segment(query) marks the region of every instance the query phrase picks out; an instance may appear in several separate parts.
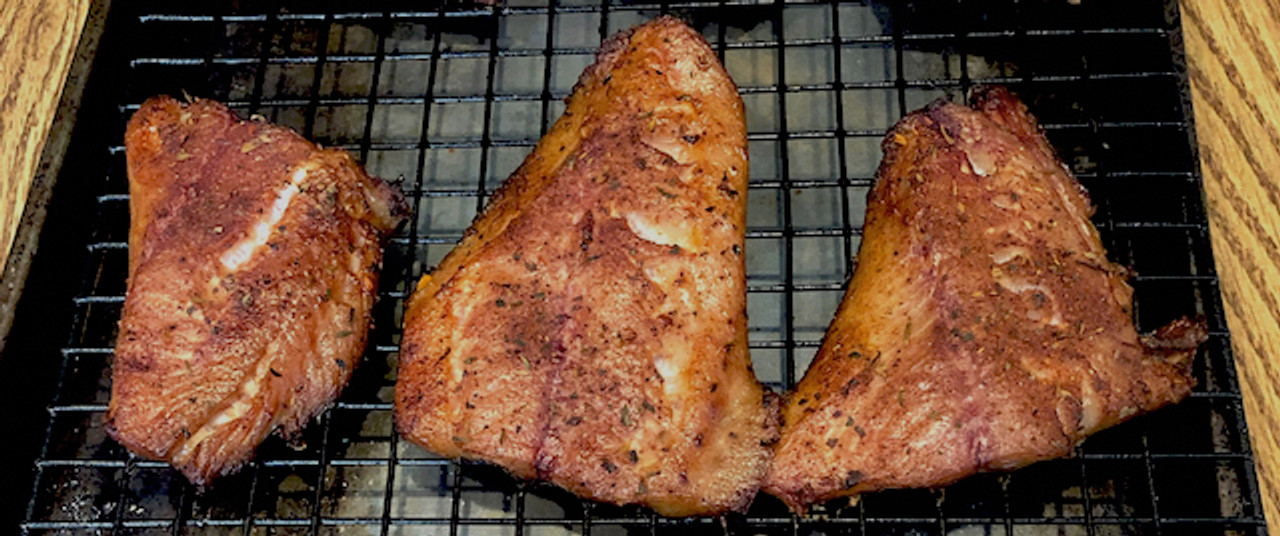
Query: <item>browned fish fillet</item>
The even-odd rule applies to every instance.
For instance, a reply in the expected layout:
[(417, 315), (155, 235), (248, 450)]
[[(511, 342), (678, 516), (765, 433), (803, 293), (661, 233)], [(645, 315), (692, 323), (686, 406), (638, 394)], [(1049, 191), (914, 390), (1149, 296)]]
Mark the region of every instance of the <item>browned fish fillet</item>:
[(885, 488), (941, 486), (980, 471), (1007, 470), (1066, 454), (1086, 436), (1140, 413), (1180, 400), (1191, 391), (1191, 356), (1206, 336), (1203, 324), (1182, 319), (1143, 339), (1131, 320), (1132, 293), (1125, 270), (1107, 260), (1098, 234), (1089, 219), (1093, 210), (1083, 190), (1057, 158), (1023, 105), (1001, 88), (977, 90), (973, 109), (941, 101), (904, 118), (884, 140), (884, 158), (870, 200), (857, 266), (846, 295), (814, 361), (784, 407), (784, 430), (765, 489), (800, 511), (825, 499)]
[(523, 478), (543, 478), (594, 500), (647, 505), (666, 515), (696, 515), (743, 509), (750, 503), (766, 470), (777, 431), (776, 406), (752, 374), (747, 350), (743, 248), (747, 163), (743, 106), (733, 84), (702, 37), (675, 19), (660, 18), (609, 39), (577, 84), (565, 112), (441, 264), (420, 282), (409, 304), (396, 397), (397, 424), (402, 434), (440, 454), (492, 462)]
[(114, 359), (108, 426), (111, 435), (139, 456), (168, 461), (198, 486), (239, 467), (273, 429), (291, 437), (333, 400), (346, 383), (364, 348), (381, 260), (381, 242), (406, 213), (403, 199), (393, 187), (364, 173), (346, 152), (320, 149), (291, 130), (259, 121), (241, 121), (221, 104), (204, 99), (185, 105), (165, 96), (148, 100), (130, 120), (125, 138), (130, 188), (129, 282)]

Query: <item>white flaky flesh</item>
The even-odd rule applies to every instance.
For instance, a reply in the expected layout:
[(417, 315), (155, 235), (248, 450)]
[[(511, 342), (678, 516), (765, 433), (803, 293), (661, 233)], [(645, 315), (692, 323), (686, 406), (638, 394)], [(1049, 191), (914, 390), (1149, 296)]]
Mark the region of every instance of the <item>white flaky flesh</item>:
[(243, 265), (252, 259), (255, 252), (267, 245), (280, 222), (284, 217), (294, 198), (303, 186), (307, 173), (306, 168), (298, 168), (291, 176), (291, 180), (279, 190), (266, 216), (254, 226), (252, 235), (237, 244), (220, 256), (220, 260), (224, 268), (229, 272), (235, 272)]

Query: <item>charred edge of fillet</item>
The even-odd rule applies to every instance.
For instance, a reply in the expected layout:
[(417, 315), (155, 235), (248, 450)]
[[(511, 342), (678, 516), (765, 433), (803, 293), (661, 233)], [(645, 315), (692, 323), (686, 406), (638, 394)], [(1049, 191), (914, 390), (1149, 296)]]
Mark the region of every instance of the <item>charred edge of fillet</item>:
[[(384, 202), (387, 209), (387, 214), (378, 214), (385, 223), (385, 229), (380, 229), (380, 237), (384, 242), (399, 229), (406, 224), (411, 214), (410, 208), (401, 188), (384, 179), (368, 174), (376, 191), (371, 193), (379, 200)], [(352, 159), (352, 163), (362, 173), (368, 173)]]
[(1208, 331), (1207, 320), (1202, 315), (1193, 319), (1188, 317), (1179, 318), (1147, 335), (1141, 336), (1141, 342), (1148, 352), (1159, 356), (1178, 368), (1180, 374), (1190, 378), (1194, 352), (1197, 348), (1208, 340)]

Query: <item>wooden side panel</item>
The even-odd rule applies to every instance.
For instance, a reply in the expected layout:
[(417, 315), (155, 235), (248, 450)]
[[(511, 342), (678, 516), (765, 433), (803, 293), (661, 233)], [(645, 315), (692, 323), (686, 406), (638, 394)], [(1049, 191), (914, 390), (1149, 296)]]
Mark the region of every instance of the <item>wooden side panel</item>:
[(0, 2), (0, 260), (7, 259), (46, 140), (91, 2), (87, 0)]
[(1189, 62), (1189, 74), (1213, 247), (1243, 395), (1247, 421), (1256, 458), (1265, 515), (1270, 523), (1280, 522), (1280, 390), (1280, 41), (1280, 2), (1269, 0), (1239, 2), (1232, 0), (1185, 0), (1181, 2), (1183, 31)]

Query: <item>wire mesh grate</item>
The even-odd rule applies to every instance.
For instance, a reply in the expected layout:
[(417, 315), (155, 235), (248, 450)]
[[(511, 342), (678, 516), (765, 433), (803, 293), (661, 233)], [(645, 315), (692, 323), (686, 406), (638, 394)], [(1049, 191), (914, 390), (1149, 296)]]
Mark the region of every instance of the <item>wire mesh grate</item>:
[[(89, 258), (61, 354), (63, 366), (22, 529), (23, 533), (449, 534), (614, 534), (713, 531), (770, 534), (1002, 535), (1263, 534), (1265, 530), (1211, 252), (1180, 62), (1177, 10), (1160, 0), (1125, 2), (728, 0), (650, 3), (603, 0), (509, 0), (503, 5), (444, 2), (325, 12), (308, 3), (235, 3), (225, 6), (116, 3), (107, 35), (127, 35), (119, 51), (95, 64), (116, 74), (118, 123), (96, 142), (110, 157), (100, 176), (75, 177), (98, 206), (86, 247)], [(417, 278), (447, 253), (485, 201), (563, 110), (562, 100), (606, 36), (664, 12), (681, 16), (705, 35), (739, 85), (747, 110), (752, 168), (747, 249), (751, 349), (757, 375), (780, 391), (803, 375), (837, 306), (856, 251), (883, 134), (901, 115), (941, 96), (962, 99), (974, 83), (1008, 84), (1028, 102), (1060, 154), (1089, 190), (1098, 208), (1094, 219), (1114, 260), (1134, 267), (1138, 328), (1147, 331), (1185, 313), (1205, 314), (1212, 337), (1196, 358), (1198, 386), (1189, 401), (1093, 437), (1069, 459), (1044, 462), (1010, 474), (976, 476), (944, 489), (878, 492), (795, 518), (775, 499), (761, 496), (745, 515), (686, 520), (660, 518), (643, 509), (592, 504), (547, 484), (516, 481), (492, 466), (446, 461), (395, 437), (390, 408), (404, 303)], [(116, 324), (123, 299), (127, 257), (128, 196), (120, 134), (129, 115), (150, 95), (186, 93), (225, 101), (243, 115), (259, 114), (324, 144), (352, 150), (373, 174), (397, 181), (412, 203), (413, 219), (390, 241), (369, 349), (339, 403), (304, 431), (305, 447), (295, 450), (271, 438), (250, 466), (199, 494), (165, 465), (131, 458), (103, 429)]]

